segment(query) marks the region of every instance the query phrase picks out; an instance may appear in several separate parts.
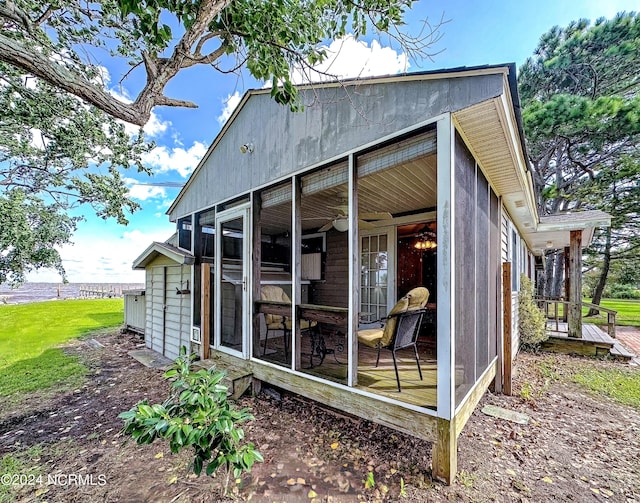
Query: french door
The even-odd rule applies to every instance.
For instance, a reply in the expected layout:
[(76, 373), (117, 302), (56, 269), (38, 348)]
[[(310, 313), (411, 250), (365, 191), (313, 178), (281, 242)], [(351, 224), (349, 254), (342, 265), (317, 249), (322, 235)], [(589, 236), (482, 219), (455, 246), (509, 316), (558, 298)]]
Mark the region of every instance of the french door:
[(216, 310), (215, 323), (215, 347), (221, 351), (244, 357), (248, 355), (249, 325), (248, 317), (249, 311), (248, 292), (250, 263), (249, 256), (249, 231), (248, 226), (249, 205), (244, 205), (219, 213), (216, 218), (216, 286), (215, 291), (216, 299), (215, 306)]

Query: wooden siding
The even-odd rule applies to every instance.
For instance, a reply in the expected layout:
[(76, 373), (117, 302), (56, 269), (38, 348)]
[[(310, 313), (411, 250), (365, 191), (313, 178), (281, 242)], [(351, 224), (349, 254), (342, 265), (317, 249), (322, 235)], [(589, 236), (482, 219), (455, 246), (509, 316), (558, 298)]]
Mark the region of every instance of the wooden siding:
[[(456, 388), (456, 404), (460, 402), (475, 385), (478, 379), (483, 375), (496, 354), (498, 337), (497, 328), (498, 311), (494, 308), (499, 301), (497, 288), (499, 255), (491, 250), (492, 240), (491, 226), (497, 227), (497, 198), (476, 160), (460, 135), (456, 133), (455, 140), (455, 239), (456, 243), (455, 256), (455, 344), (456, 366), (464, 370), (464, 383)], [(497, 242), (497, 229), (493, 230), (493, 243)]]
[(339, 307), (348, 307), (349, 291), (349, 267), (348, 244), (348, 232), (339, 232), (332, 229), (326, 234), (326, 260), (324, 281), (318, 282), (313, 282), (310, 302), (314, 304), (325, 305)]
[[(288, 108), (276, 104), (268, 93), (252, 95), (229, 126), (214, 142), (214, 147), (205, 157), (186, 187), (169, 211), (172, 221), (223, 200), (243, 193), (303, 169), (344, 154), (445, 112), (458, 110), (480, 102), (500, 96), (504, 91), (504, 80), (501, 68), (496, 74), (426, 80), (401, 80), (348, 88), (336, 87), (302, 90), (302, 102), (313, 103), (301, 113), (291, 113)], [(239, 146), (249, 142), (254, 144), (254, 153), (240, 154)]]
[(150, 294), (150, 298), (151, 302), (148, 303), (149, 310), (147, 318), (147, 322), (150, 326), (148, 332), (148, 336), (150, 339), (150, 347), (164, 355), (165, 348), (164, 345), (164, 307), (165, 301), (164, 297), (165, 293), (165, 266), (155, 266), (150, 268), (150, 275), (148, 271), (146, 276), (151, 278), (147, 290)]
[(176, 358), (182, 345), (189, 346), (189, 339), (191, 320), (191, 293), (177, 293), (178, 290), (185, 291), (187, 282), (190, 278), (190, 267), (185, 265), (178, 265), (166, 257), (158, 257), (146, 270), (146, 311), (145, 340), (146, 346), (170, 358)]
[(475, 280), (475, 266), (476, 244), (475, 227), (476, 201), (475, 160), (458, 134), (456, 134), (454, 167), (455, 171), (455, 195), (456, 209), (454, 227), (454, 232), (456, 245), (455, 252), (455, 360), (456, 366), (464, 368), (464, 381), (456, 390), (456, 405), (462, 399), (475, 383), (475, 344), (476, 318), (475, 299), (476, 295)]
[(258, 361), (247, 361), (224, 353), (216, 352), (211, 357), (211, 361), (215, 363), (218, 368), (223, 368), (228, 364), (242, 368), (252, 373), (255, 378), (259, 380), (306, 397), (349, 414), (355, 415), (411, 435), (433, 442), (437, 441), (437, 418), (425, 412), (418, 411), (380, 399), (362, 394), (352, 388), (310, 379), (306, 376), (298, 374), (279, 368), (262, 364)]
[(146, 296), (144, 291), (130, 292), (123, 292), (124, 302), (124, 324), (126, 329), (136, 332), (144, 334), (145, 330), (146, 310)]
[(183, 290), (189, 277), (189, 268), (186, 266), (171, 266), (166, 268), (166, 295), (165, 300), (166, 304), (165, 317), (165, 356), (172, 358), (176, 358), (182, 345), (188, 346), (189, 342), (190, 318), (190, 294), (184, 293), (178, 295), (177, 290)]

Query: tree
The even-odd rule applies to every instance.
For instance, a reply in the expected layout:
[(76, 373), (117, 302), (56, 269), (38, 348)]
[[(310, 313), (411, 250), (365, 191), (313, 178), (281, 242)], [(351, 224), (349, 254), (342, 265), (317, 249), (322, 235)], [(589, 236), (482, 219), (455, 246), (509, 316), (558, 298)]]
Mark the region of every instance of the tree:
[(94, 107), (85, 105), (77, 98), (55, 88), (41, 80), (24, 76), (16, 69), (0, 62), (0, 107), (3, 112), (0, 118), (0, 282), (21, 283), (28, 271), (42, 267), (56, 268), (64, 279), (64, 270), (56, 247), (69, 242), (81, 217), (69, 214), (80, 204), (89, 204), (101, 218), (114, 218), (123, 225), (127, 222), (126, 213), (137, 209), (139, 205), (127, 197), (128, 189), (121, 176), (121, 170), (134, 166), (139, 171), (148, 171), (141, 165), (141, 155), (152, 146), (143, 141), (142, 134), (132, 138), (126, 131), (123, 124)]
[[(629, 170), (620, 168), (638, 157), (637, 146), (640, 140), (640, 60), (636, 57), (640, 50), (640, 15), (623, 13), (610, 20), (600, 19), (592, 25), (586, 20), (575, 21), (565, 28), (555, 27), (542, 36), (534, 55), (520, 68), (518, 81), (523, 107), (523, 122), (528, 145), (530, 169), (536, 190), (539, 211), (542, 215), (577, 209), (595, 208), (617, 212), (631, 203), (632, 191), (620, 190), (630, 184), (637, 183), (637, 173), (628, 177)], [(555, 254), (550, 256), (547, 264), (550, 278), (545, 290), (546, 295), (559, 295), (558, 291), (550, 290), (549, 285), (559, 285), (558, 276), (562, 269), (562, 255)], [(601, 260), (607, 260), (607, 233), (625, 235), (625, 230), (637, 216), (637, 212), (624, 219), (615, 219), (611, 230), (604, 233)], [(592, 190), (598, 187), (599, 198), (587, 197), (589, 193), (584, 191), (585, 183)], [(623, 243), (614, 239), (609, 246), (610, 251), (617, 250)], [(607, 267), (602, 267), (602, 284), (606, 283)]]
[[(595, 235), (594, 244), (587, 254), (587, 263), (596, 261), (600, 274), (593, 292), (592, 303), (599, 305), (605, 288), (612, 264), (616, 262), (625, 261), (635, 262), (640, 260), (640, 151), (635, 157), (627, 156), (618, 159), (618, 164), (612, 169), (603, 169), (593, 178), (577, 189), (577, 197), (588, 205), (596, 206), (612, 215), (612, 224)], [(598, 314), (596, 309), (590, 309), (589, 316)]]
[[(403, 16), (415, 0), (275, 0), (106, 0), (99, 3), (87, 3), (69, 0), (42, 3), (34, 0), (7, 1), (0, 4), (0, 17), (5, 25), (0, 37), (0, 60), (81, 98), (112, 116), (137, 125), (145, 125), (154, 106), (196, 107), (193, 102), (164, 95), (166, 85), (181, 71), (197, 65), (209, 65), (222, 72), (233, 72), (245, 66), (257, 80), (272, 82), (271, 94), (276, 101), (296, 109), (300, 106), (297, 91), (290, 76), (292, 68), (308, 69), (328, 57), (321, 44), (324, 40), (342, 37), (349, 31), (357, 38), (365, 35), (371, 29), (389, 35), (413, 56), (425, 55), (428, 47), (438, 36), (436, 25), (414, 37), (401, 31)], [(133, 69), (140, 68), (145, 72), (145, 83), (133, 102), (127, 103), (107, 92), (98, 80), (99, 70), (95, 57), (100, 51), (108, 51), (110, 55), (125, 58)]]
[[(400, 32), (404, 12), (411, 7), (413, 0), (273, 0), (105, 0), (100, 2), (15, 0), (0, 1), (0, 105), (3, 111), (0, 145), (0, 282), (20, 283), (31, 268), (53, 267), (65, 275), (55, 246), (69, 242), (79, 219), (69, 213), (79, 204), (91, 204), (100, 217), (126, 222), (126, 214), (139, 206), (127, 197), (121, 171), (133, 166), (142, 171), (141, 155), (152, 146), (145, 144), (141, 134), (130, 139), (119, 120), (143, 126), (156, 106), (196, 107), (193, 102), (164, 95), (166, 86), (179, 72), (198, 65), (208, 65), (221, 72), (236, 72), (245, 67), (257, 79), (271, 82), (273, 99), (296, 110), (301, 106), (290, 76), (293, 69), (307, 71), (327, 57), (321, 42), (352, 32), (357, 39), (372, 29), (388, 35), (413, 57), (426, 55), (428, 46), (438, 38), (437, 26), (414, 36)], [(144, 81), (132, 103), (106, 90), (101, 58), (121, 58), (131, 66), (121, 81), (142, 72)]]

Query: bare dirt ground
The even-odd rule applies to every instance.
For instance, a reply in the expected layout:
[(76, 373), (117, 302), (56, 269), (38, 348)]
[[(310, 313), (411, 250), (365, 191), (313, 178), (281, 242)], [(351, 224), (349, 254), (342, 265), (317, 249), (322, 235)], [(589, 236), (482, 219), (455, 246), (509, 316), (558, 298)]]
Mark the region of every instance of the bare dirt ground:
[[(231, 480), (229, 496), (223, 496), (224, 476), (195, 478), (191, 473), (189, 453), (172, 455), (164, 443), (140, 446), (118, 433), (123, 424), (116, 416), (143, 398), (160, 403), (168, 390), (160, 371), (144, 367), (126, 354), (140, 342), (134, 335), (110, 334), (96, 337), (105, 347), (96, 348), (84, 341), (77, 342), (67, 350), (80, 355), (92, 371), (82, 388), (52, 396), (34, 396), (18, 407), (0, 404), (0, 454), (18, 454), (35, 445), (41, 446), (41, 454), (28, 461), (30, 468), (43, 476), (41, 481), (14, 487), (15, 501), (78, 502), (206, 502), (231, 501), (287, 502), (417, 501), (421, 502), (548, 501), (588, 502), (593, 501), (640, 502), (640, 412), (600, 396), (590, 395), (571, 382), (570, 375), (582, 366), (623, 367), (620, 363), (573, 358), (565, 356), (520, 354), (517, 360), (513, 397), (487, 393), (459, 438), (457, 482), (449, 487), (433, 481), (430, 474), (431, 444), (380, 426), (332, 411), (294, 395), (271, 392), (241, 399), (239, 405), (250, 407), (257, 420), (244, 427), (248, 439), (256, 444), (266, 460), (238, 482)], [(529, 425), (519, 425), (483, 414), (480, 409), (489, 403), (531, 416)], [(368, 473), (372, 471), (375, 487), (364, 487)]]

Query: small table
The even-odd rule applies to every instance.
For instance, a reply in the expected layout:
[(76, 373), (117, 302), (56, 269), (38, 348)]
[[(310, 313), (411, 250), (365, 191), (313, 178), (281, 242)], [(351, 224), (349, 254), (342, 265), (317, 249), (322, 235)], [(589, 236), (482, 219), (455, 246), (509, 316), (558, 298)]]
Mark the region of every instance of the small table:
[(320, 357), (319, 365), (323, 363), (324, 359), (327, 354), (333, 354), (335, 359), (335, 350), (344, 351), (344, 346), (339, 344), (334, 348), (327, 348), (323, 333), (320, 328), (320, 324), (328, 324), (338, 327), (346, 333), (348, 329), (349, 308), (309, 304), (301, 304), (297, 306), (298, 318), (311, 322), (316, 321), (316, 326), (310, 331), (311, 337), (311, 354), (310, 359), (311, 367), (313, 367), (313, 358), (315, 354)]

